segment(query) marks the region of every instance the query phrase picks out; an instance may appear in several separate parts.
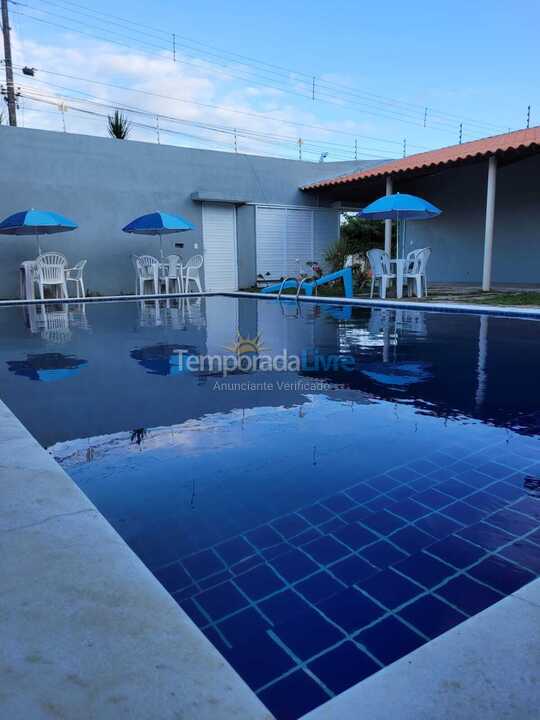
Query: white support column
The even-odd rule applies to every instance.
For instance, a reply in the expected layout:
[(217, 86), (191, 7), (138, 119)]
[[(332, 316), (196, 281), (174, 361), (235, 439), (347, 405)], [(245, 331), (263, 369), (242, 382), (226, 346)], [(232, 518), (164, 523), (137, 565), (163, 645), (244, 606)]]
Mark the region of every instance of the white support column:
[(488, 292), (491, 288), (492, 262), (493, 248), (494, 226), (496, 187), (497, 162), (496, 155), (489, 156), (486, 205), (485, 226), (484, 253), (483, 272), (482, 290)]
[[(384, 246), (385, 252), (391, 255), (392, 224), (392, 220), (385, 220), (385, 244)], [(393, 183), (391, 175), (386, 175), (386, 195), (391, 195), (393, 192)]]

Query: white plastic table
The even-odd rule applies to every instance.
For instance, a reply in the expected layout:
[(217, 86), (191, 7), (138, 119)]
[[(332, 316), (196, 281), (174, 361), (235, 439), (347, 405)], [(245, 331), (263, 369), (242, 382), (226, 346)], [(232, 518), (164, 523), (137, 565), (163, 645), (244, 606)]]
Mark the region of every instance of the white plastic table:
[(403, 297), (403, 288), (405, 269), (407, 261), (405, 258), (390, 259), (390, 264), (395, 267), (396, 281), (396, 297), (399, 299)]
[(19, 275), (19, 290), (21, 299), (32, 300), (36, 299), (35, 296), (35, 287), (33, 279), (37, 266), (36, 261), (23, 261), (20, 266)]

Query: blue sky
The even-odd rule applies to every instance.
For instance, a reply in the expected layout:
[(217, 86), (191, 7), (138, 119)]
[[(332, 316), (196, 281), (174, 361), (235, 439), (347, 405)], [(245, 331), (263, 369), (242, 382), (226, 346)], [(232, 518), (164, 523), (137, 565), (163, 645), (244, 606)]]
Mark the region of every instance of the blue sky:
[[(329, 151), (329, 159), (352, 157), (355, 136), (360, 156), (400, 156), (404, 137), (409, 152), (456, 143), (462, 118), (464, 140), (524, 126), (528, 104), (532, 104), (532, 123), (540, 116), (537, 74), (539, 59), (537, 34), (540, 18), (540, 4), (528, 3), (519, 13), (506, 2), (388, 2), (365, 4), (347, 1), (298, 3), (275, 0), (271, 3), (162, 0), (158, 3), (119, 0), (113, 5), (102, 0), (22, 0), (12, 7), (17, 61), (48, 71), (70, 73), (79, 78), (123, 85), (123, 91), (37, 72), (33, 101), (23, 99), (25, 124), (62, 130), (56, 99), (66, 95), (66, 108), (81, 89), (104, 106), (93, 105), (96, 117), (69, 109), (64, 115), (68, 131), (103, 133), (105, 105), (122, 105), (196, 122), (245, 129), (254, 135), (236, 136), (239, 151), (296, 155), (295, 137), (307, 138), (303, 156), (315, 160), (321, 150)], [(233, 136), (184, 126), (184, 137), (165, 131), (174, 127), (163, 120), (161, 141), (233, 149)], [(306, 74), (282, 76), (278, 89), (271, 68), (254, 70), (251, 64), (208, 56), (214, 47)], [(138, 139), (152, 140), (157, 132), (145, 126), (155, 123), (147, 118), (132, 116), (141, 125), (132, 129)], [(110, 23), (98, 13), (113, 13), (149, 28)], [(173, 66), (168, 48), (172, 31), (177, 33), (177, 64)], [(85, 31), (101, 40), (48, 24), (52, 22)], [(350, 86), (357, 95), (346, 94), (336, 85)], [(315, 103), (311, 98), (311, 75), (315, 75)], [(274, 138), (273, 143), (260, 141), (264, 132)], [(428, 107), (427, 127), (423, 127), (423, 107)], [(143, 95), (157, 90), (162, 99)], [(196, 103), (230, 109), (219, 111)], [(25, 90), (31, 81), (21, 78)], [(223, 64), (216, 74), (215, 61)], [(46, 21), (30, 20), (28, 14)]]

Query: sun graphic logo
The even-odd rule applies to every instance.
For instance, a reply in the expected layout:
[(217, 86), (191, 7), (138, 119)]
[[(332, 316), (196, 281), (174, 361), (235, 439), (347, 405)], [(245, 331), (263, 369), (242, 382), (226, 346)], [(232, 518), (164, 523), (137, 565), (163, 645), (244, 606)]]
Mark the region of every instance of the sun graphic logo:
[(236, 339), (233, 345), (225, 347), (237, 356), (245, 355), (258, 354), (265, 349), (259, 332), (255, 338), (243, 337), (238, 330)]

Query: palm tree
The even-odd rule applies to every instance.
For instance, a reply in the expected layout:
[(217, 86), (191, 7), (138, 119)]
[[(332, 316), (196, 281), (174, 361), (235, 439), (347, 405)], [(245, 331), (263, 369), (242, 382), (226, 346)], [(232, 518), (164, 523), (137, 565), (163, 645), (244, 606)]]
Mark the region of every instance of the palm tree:
[(122, 140), (127, 138), (131, 128), (131, 124), (123, 113), (117, 110), (116, 109), (112, 116), (108, 115), (108, 131), (111, 137)]

